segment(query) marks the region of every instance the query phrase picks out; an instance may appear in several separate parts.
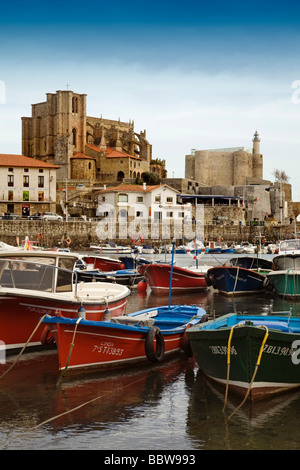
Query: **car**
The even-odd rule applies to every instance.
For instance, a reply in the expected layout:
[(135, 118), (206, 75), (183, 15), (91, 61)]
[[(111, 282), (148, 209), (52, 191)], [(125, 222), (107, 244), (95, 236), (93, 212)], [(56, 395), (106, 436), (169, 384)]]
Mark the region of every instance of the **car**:
[(51, 212), (45, 212), (42, 214), (42, 218), (43, 220), (56, 221), (62, 221), (63, 219), (63, 217), (55, 213)]
[(12, 213), (7, 213), (3, 215), (2, 218), (2, 219), (7, 220), (19, 219), (20, 218), (18, 214)]
[(85, 185), (83, 184), (78, 184), (77, 187), (77, 189), (81, 189), (85, 188)]
[(28, 215), (28, 220), (40, 220), (42, 219), (42, 215), (40, 213), (36, 213), (34, 214), (33, 214), (29, 216)]

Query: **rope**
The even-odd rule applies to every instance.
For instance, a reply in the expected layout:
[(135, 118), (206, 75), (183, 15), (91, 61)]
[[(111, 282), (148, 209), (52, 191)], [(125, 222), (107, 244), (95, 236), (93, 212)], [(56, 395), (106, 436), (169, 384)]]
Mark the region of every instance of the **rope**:
[(236, 286), (238, 278), (239, 271), (240, 267), (238, 265), (237, 273), (236, 274), (235, 285), (234, 283), (233, 293), (235, 293)]
[(72, 340), (70, 346), (69, 354), (67, 359), (65, 368), (62, 373), (57, 382), (57, 387), (60, 386), (61, 383), (67, 371), (67, 367), (68, 368), (71, 356), (74, 345), (75, 336), (77, 331), (77, 328), (79, 323), (82, 319), (82, 317), (79, 317), (76, 322), (73, 334)]
[(229, 381), (230, 367), (230, 358), (231, 342), (233, 334), (233, 331), (235, 327), (240, 326), (239, 324), (235, 324), (231, 329), (230, 331), (227, 348), (227, 377), (226, 382), (225, 397), (224, 404), (222, 412), (224, 412), (225, 409), (227, 404), (228, 392)]
[(266, 341), (269, 334), (268, 329), (265, 325), (262, 325), (258, 327), (261, 327), (266, 329), (266, 331), (261, 346), (257, 360), (254, 372), (251, 380), (246, 394), (243, 400), (240, 404), (230, 415), (227, 419), (229, 420), (243, 405), (247, 399), (249, 395), (250, 391), (256, 375), (258, 368), (260, 364), (264, 346)]
[(21, 356), (26, 348), (31, 339), (35, 333), (42, 322), (46, 315), (44, 315), (39, 321), (35, 328), (31, 334), (27, 341), (23, 347), (15, 360), (9, 368), (0, 376), (0, 380), (13, 368), (18, 361)]

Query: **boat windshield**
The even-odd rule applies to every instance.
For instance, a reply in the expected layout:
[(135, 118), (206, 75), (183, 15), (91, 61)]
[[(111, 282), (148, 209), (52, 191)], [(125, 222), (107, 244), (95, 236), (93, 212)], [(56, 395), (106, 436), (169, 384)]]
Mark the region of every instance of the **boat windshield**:
[(293, 239), (289, 240), (285, 240), (281, 242), (280, 243), (280, 251), (291, 251), (300, 250), (300, 239)]
[(73, 275), (72, 271), (56, 267), (52, 263), (48, 264), (36, 262), (13, 259), (0, 259), (0, 286), (9, 288), (26, 289), (50, 292), (55, 292), (72, 291)]

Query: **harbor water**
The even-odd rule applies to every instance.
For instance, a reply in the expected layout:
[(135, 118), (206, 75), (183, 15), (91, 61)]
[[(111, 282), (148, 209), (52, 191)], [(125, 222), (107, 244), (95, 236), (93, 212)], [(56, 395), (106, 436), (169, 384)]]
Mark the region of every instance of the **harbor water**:
[[(240, 403), (240, 399), (229, 394), (226, 411), (222, 412), (225, 392), (203, 376), (192, 358), (188, 359), (183, 355), (159, 364), (148, 363), (143, 366), (129, 368), (118, 372), (92, 373), (66, 378), (58, 389), (56, 385), (59, 375), (56, 348), (46, 351), (24, 353), (9, 373), (0, 380), (0, 448), (4, 450), (57, 450), (150, 451), (186, 452), (193, 453), (204, 450), (299, 450), (300, 440), (299, 420), (300, 416), (300, 391), (289, 392), (257, 403), (245, 403), (228, 422), (226, 418)], [(211, 288), (207, 291), (191, 294), (172, 295), (171, 304), (195, 304), (205, 309), (211, 318), (232, 312), (262, 314), (289, 311), (294, 315), (300, 315), (300, 303), (293, 303), (277, 297), (274, 293), (227, 298)], [(168, 296), (155, 296), (148, 288), (147, 292), (133, 291), (128, 300), (128, 313), (151, 306), (168, 304)], [(200, 261), (204, 264), (222, 264), (233, 255), (207, 255)], [(183, 266), (192, 263), (185, 255), (177, 255), (176, 264)], [(15, 357), (9, 357), (4, 364), (0, 364), (0, 375), (14, 361)]]

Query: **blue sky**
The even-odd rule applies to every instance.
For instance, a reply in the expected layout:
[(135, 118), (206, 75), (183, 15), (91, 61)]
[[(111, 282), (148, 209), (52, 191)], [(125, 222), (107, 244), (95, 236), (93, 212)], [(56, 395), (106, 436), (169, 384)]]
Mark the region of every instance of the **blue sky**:
[(192, 1), (106, 2), (92, 0), (85, 4), (74, 1), (45, 3), (32, 1), (7, 3), (0, 8), (0, 135), (1, 153), (21, 153), (21, 116), (31, 116), (31, 104), (45, 100), (47, 93), (68, 87), (74, 91), (87, 94), (87, 111), (89, 115), (129, 121), (134, 119), (136, 132), (147, 129), (147, 137), (153, 148), (153, 156), (166, 159), (169, 176), (184, 177), (185, 156), (192, 149), (245, 146), (251, 147), (253, 134), (257, 129), (261, 137), (261, 148), (264, 158), (264, 179), (273, 180), (273, 169), (285, 170), (293, 186), (293, 199), (300, 201), (299, 168), (300, 142), (300, 81), (300, 27), (300, 2), (292, 1), (280, 2)]

